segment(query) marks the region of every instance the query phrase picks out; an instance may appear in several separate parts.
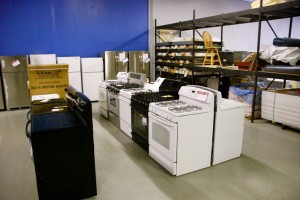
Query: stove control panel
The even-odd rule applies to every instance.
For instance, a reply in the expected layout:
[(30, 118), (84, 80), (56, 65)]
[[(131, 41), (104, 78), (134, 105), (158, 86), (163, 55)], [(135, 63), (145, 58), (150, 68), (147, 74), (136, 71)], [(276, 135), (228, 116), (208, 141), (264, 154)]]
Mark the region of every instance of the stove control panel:
[(146, 81), (146, 74), (136, 73), (132, 72), (128, 72), (129, 83), (131, 83), (138, 84), (142, 86)]

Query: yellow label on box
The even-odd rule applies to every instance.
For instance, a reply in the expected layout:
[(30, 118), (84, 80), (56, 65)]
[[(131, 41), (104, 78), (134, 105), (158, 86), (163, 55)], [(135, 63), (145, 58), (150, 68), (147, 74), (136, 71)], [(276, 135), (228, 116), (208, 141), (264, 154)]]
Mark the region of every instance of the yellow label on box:
[(60, 98), (65, 98), (65, 93), (64, 89), (69, 85), (68, 74), (68, 65), (66, 64), (55, 64), (51, 65), (28, 65), (29, 84), (30, 96), (34, 95), (53, 94), (59, 94)]

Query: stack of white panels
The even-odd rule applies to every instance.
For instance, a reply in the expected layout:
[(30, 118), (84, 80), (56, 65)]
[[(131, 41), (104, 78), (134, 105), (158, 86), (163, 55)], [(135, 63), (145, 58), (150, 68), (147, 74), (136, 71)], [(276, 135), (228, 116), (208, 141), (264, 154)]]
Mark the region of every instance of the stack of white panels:
[(300, 127), (300, 89), (280, 89), (282, 90), (263, 91), (262, 94), (262, 118), (276, 122), (281, 123), (288, 126), (294, 127), (299, 129)]
[(56, 54), (32, 54), (30, 55), (29, 56), (30, 60), (30, 64), (32, 65), (36, 65), (51, 64), (56, 64)]
[(83, 93), (92, 101), (97, 101), (98, 99), (98, 85), (99, 81), (103, 81), (104, 80), (103, 67), (103, 59), (100, 57), (95, 57), (93, 58), (81, 58), (82, 72), (82, 77)]
[(81, 92), (82, 92), (82, 85), (81, 72), (80, 61), (80, 57), (78, 56), (74, 56), (76, 57), (57, 57), (57, 63), (60, 64), (68, 64), (69, 66), (68, 70), (69, 78), (69, 84), (75, 88), (77, 90)]

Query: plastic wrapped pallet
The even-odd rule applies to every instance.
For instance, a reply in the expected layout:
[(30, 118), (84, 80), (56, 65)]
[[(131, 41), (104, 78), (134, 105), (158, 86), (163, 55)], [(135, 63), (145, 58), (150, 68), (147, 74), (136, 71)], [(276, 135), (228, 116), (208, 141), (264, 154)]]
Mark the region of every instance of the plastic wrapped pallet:
[[(252, 118), (252, 103), (254, 92), (253, 83), (242, 83), (230, 87), (229, 90), (229, 99), (235, 100), (245, 104), (245, 117)], [(260, 112), (261, 106), (261, 100), (262, 90), (264, 87), (264, 83), (260, 82), (259, 82), (257, 86), (256, 99), (255, 110), (254, 115), (254, 119), (260, 118), (261, 116), (261, 110)]]
[(284, 125), (300, 129), (300, 103), (299, 105), (300, 97), (300, 88), (297, 88), (293, 89), (282, 89), (263, 91), (262, 96), (262, 118), (269, 120), (270, 120), (275, 123), (276, 122), (280, 123)]

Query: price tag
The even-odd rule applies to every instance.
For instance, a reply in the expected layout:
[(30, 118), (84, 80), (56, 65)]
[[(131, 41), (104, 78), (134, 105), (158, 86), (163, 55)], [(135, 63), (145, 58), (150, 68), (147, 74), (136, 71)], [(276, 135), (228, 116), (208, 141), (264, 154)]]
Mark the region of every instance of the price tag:
[(119, 53), (119, 61), (121, 62), (125, 62), (123, 61), (126, 57), (125, 53)]
[(128, 58), (126, 58), (121, 61), (124, 63), (128, 62)]
[(148, 58), (143, 61), (146, 63), (150, 62), (150, 58)]
[(13, 60), (15, 61), (11, 61), (13, 62), (11, 63), (13, 67), (18, 67), (16, 66), (20, 65), (20, 61), (18, 60)]
[(142, 59), (144, 63), (145, 62), (146, 63), (150, 61), (149, 56), (148, 54), (143, 53)]

